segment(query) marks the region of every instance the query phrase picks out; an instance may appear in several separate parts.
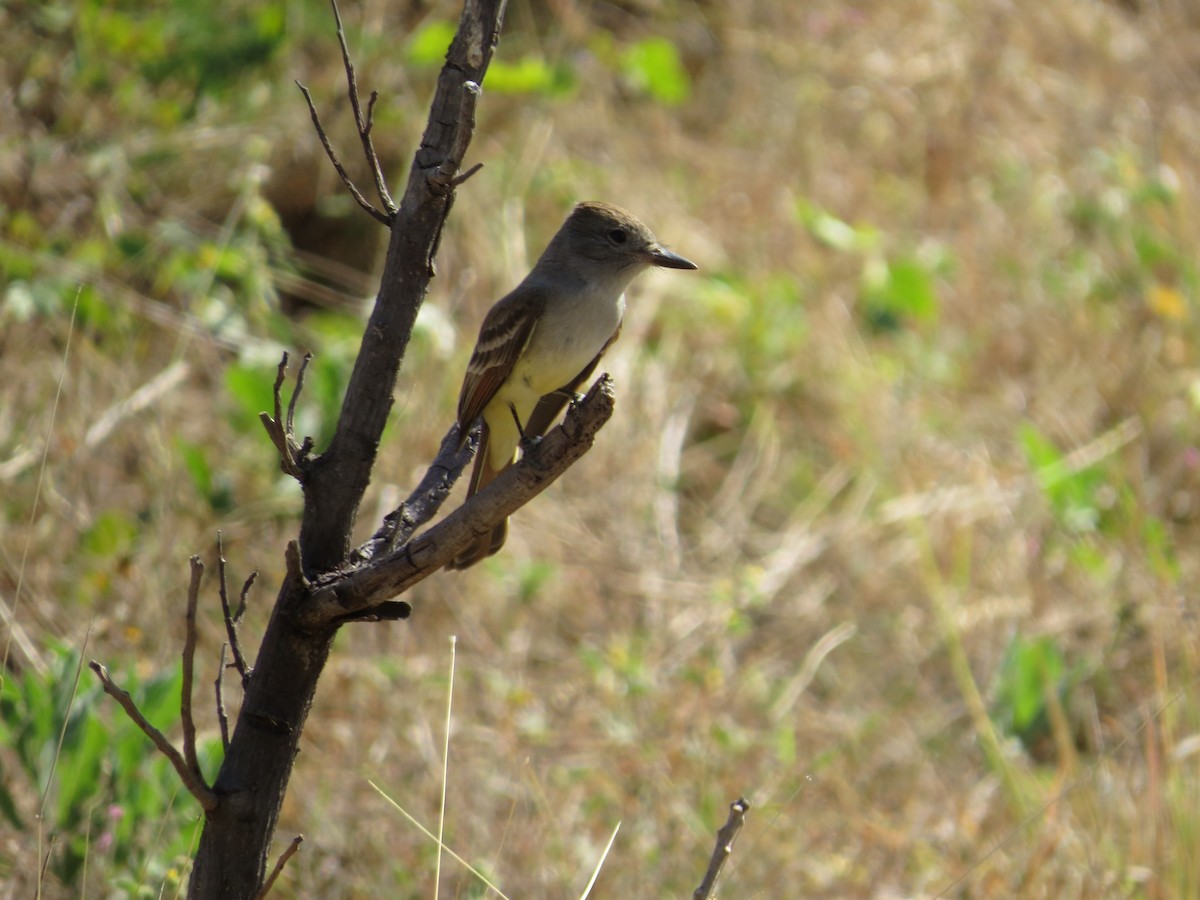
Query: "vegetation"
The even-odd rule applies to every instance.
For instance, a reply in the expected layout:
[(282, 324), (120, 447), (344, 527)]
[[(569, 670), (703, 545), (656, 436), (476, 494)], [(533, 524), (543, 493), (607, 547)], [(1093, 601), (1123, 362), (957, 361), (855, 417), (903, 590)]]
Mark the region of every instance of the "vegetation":
[[(692, 279), (644, 278), (634, 289), (623, 337), (605, 362), (617, 381), (618, 411), (587, 458), (515, 519), (505, 552), (477, 568), (422, 583), (409, 622), (343, 628), (308, 723), (276, 843), (307, 837), (275, 888), (277, 897), (432, 896), (437, 848), (392, 805), (437, 831), (450, 635), (458, 635), (444, 840), (512, 897), (579, 895), (618, 820), (623, 822), (596, 888), (605, 896), (683, 896), (696, 887), (729, 802), (744, 794), (752, 808), (723, 882), (726, 896), (1193, 896), (1200, 895), (1196, 581), (1200, 569), (1199, 378), (1197, 15), (1183, 3), (929, 4), (676, 1), (599, 6), (513, 4), (487, 83), (469, 161), (487, 166), (460, 189), (361, 525), (364, 538), (437, 451), (483, 310), (517, 280), (575, 199), (602, 198), (629, 207), (703, 270)], [(259, 569), (242, 632), (248, 653), (262, 633), (301, 502), (261, 427), (281, 349), (314, 351), (296, 429), (322, 443), (337, 412), (387, 235), (346, 196), (315, 138), (294, 77), (310, 87), (351, 169), (356, 139), (327, 6), (317, 0), (289, 3), (13, 2), (0, 6), (0, 578), (6, 663), (0, 703), (0, 880), (21, 896), (172, 896), (182, 891), (200, 814), (165, 763), (80, 664), (104, 659), (157, 726), (175, 738), (188, 556), (212, 557), (219, 528), (235, 585)], [(458, 7), (442, 3), (342, 7), (361, 86), (377, 90), (375, 139), (393, 184), (401, 184)], [(197, 683), (212, 686), (224, 633), (206, 582)], [(209, 692), (198, 694), (203, 767), (213, 773), (222, 747)], [(444, 858), (441, 886), (457, 896), (486, 896), (477, 877)]]

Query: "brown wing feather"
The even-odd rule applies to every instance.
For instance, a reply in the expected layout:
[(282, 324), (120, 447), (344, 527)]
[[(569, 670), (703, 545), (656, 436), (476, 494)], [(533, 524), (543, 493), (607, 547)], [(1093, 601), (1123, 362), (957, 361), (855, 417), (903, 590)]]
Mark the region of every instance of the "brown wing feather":
[(510, 373), (530, 340), (544, 300), (541, 293), (524, 288), (511, 293), (495, 304), (484, 319), (474, 351), (468, 364), (458, 403), (458, 423), (463, 436), (492, 399)]

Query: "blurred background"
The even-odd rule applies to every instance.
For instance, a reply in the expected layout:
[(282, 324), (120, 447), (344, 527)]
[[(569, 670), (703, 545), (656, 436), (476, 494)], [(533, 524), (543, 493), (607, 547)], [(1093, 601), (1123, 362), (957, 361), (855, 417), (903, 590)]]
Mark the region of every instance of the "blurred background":
[[(723, 882), (722, 897), (1192, 897), (1200, 895), (1200, 719), (1196, 579), (1200, 561), (1200, 370), (1197, 366), (1200, 12), (1189, 0), (889, 2), (512, 1), (466, 163), (486, 166), (460, 189), (359, 526), (364, 537), (417, 480), (452, 420), (463, 370), (485, 309), (519, 280), (577, 199), (625, 205), (701, 271), (647, 275), (632, 287), (625, 331), (604, 365), (617, 381), (618, 411), (586, 458), (516, 518), (504, 553), (467, 572), (439, 574), (413, 590), (410, 622), (343, 628), (309, 720), (275, 842), (307, 837), (274, 893), (281, 897), (432, 897), (436, 849), (390, 802), (436, 832), (451, 638), (458, 636), (445, 840), (512, 897), (578, 897), (619, 820), (596, 897), (691, 896), (731, 801), (743, 794), (753, 807)], [(214, 574), (220, 529), (234, 591), (256, 569), (242, 639), (252, 653), (267, 619), (301, 502), (260, 425), (281, 351), (314, 353), (296, 431), (328, 438), (381, 268), (387, 232), (355, 206), (322, 153), (294, 78), (309, 86), (336, 148), (367, 192), (330, 11), (321, 1), (4, 0), (0, 8), (0, 590), (5, 667), (0, 713), (0, 895), (51, 897), (179, 896), (198, 833), (197, 804), (80, 663), (100, 659), (178, 744), (179, 659), (190, 554), (205, 560), (196, 700), (207, 772), (220, 763), (212, 690), (223, 639)], [(374, 134), (393, 192), (399, 197), (459, 9), (453, 2), (343, 2), (342, 12), (362, 91), (378, 90)], [(445, 860), (441, 888), (457, 898), (488, 895), (473, 875)]]

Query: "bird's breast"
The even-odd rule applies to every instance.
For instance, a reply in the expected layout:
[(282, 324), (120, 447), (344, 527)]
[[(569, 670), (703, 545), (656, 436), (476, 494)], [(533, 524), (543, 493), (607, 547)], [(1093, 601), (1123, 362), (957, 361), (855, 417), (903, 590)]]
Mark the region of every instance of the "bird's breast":
[(581, 292), (581, 293), (548, 303), (519, 365), (519, 376), (538, 394), (548, 393), (572, 381), (598, 356), (620, 326), (625, 306), (623, 292)]

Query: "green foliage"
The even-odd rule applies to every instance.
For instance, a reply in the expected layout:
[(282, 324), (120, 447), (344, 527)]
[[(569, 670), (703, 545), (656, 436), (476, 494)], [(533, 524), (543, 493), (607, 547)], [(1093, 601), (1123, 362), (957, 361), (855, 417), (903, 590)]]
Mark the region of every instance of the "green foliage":
[(663, 37), (655, 36), (638, 41), (625, 48), (620, 55), (620, 72), (635, 90), (666, 106), (679, 106), (690, 98), (691, 82), (674, 43)]
[(861, 253), (873, 250), (879, 245), (880, 235), (874, 228), (867, 226), (853, 226), (804, 198), (796, 200), (795, 211), (797, 219), (816, 240), (826, 246), (844, 253)]
[(1034, 470), (1038, 483), (1054, 514), (1056, 521), (1070, 533), (1079, 534), (1095, 531), (1100, 523), (1101, 507), (1108, 483), (1102, 470), (1096, 465), (1077, 467), (1070, 462), (1054, 443), (1031, 423), (1026, 422), (1019, 427), (1018, 438), (1030, 465)]
[(950, 270), (949, 252), (935, 243), (913, 250), (886, 252), (880, 231), (870, 226), (853, 226), (807, 200), (799, 199), (795, 207), (796, 217), (814, 239), (828, 248), (859, 259), (861, 268), (859, 289), (862, 313), (868, 327), (876, 333), (898, 331), (905, 323), (936, 324), (940, 309), (936, 280)]
[(505, 94), (535, 94), (548, 97), (557, 97), (571, 94), (577, 86), (577, 79), (574, 70), (566, 64), (551, 65), (544, 59), (535, 55), (525, 55), (512, 63), (496, 59), (489, 68), (487, 83), (490, 90)]
[(903, 321), (932, 322), (938, 317), (939, 305), (932, 268), (915, 256), (901, 256), (894, 259), (872, 258), (864, 269), (862, 287), (864, 315), (874, 331), (894, 331), (900, 328)]
[(176, 446), (185, 469), (198, 493), (215, 513), (225, 513), (233, 508), (233, 492), (228, 476), (222, 471), (214, 471), (207, 447), (188, 442), (181, 438), (176, 440)]
[[(52, 665), (44, 675), (32, 669), (6, 679), (0, 694), (0, 746), (13, 749), (19, 769), (0, 772), (0, 810), (15, 829), (24, 830), (37, 827), (31, 810), (20, 811), (9, 789), (22, 776), (44, 801), (45, 826), (61, 837), (50, 860), (54, 872), (65, 884), (76, 884), (88, 859), (102, 856), (127, 885), (141, 885), (149, 870), (164, 870), (186, 854), (192, 836), (188, 821), (195, 814), (175, 805), (181, 789), (175, 772), (139, 729), (112, 705), (111, 699), (85, 674), (72, 698), (81, 662), (78, 651), (56, 646), (49, 655)], [(177, 666), (141, 682), (129, 671), (116, 678), (129, 691), (149, 721), (167, 732), (178, 719), (182, 674)], [(221, 748), (217, 741), (199, 748), (205, 768), (214, 771)]]
[[(285, 7), (279, 4), (231, 3), (218, 6), (182, 0), (167, 3), (135, 2), (116, 5), (98, 0), (87, 0), (77, 7), (77, 56), (82, 81), (96, 91), (112, 91), (125, 109), (151, 108), (160, 125), (193, 116), (203, 95), (219, 95), (247, 75), (269, 64), (281, 48), (286, 33)], [(147, 103), (146, 88), (169, 85), (180, 89), (184, 105), (161, 101)], [(113, 66), (113, 60), (121, 60), (122, 66)]]
[(1019, 739), (1027, 749), (1033, 750), (1052, 733), (1047, 702), (1051, 696), (1056, 697), (1061, 706), (1066, 706), (1070, 684), (1063, 655), (1053, 638), (1045, 636), (1030, 640), (1017, 635), (1009, 644), (997, 679), (994, 715), (997, 722), (1006, 733)]
[(82, 533), (80, 540), (80, 551), (97, 559), (108, 560), (128, 554), (138, 534), (139, 528), (136, 519), (125, 510), (107, 510), (94, 518), (91, 525)]
[(428, 66), (441, 65), (456, 34), (456, 23), (445, 20), (430, 20), (421, 25), (404, 41), (402, 53), (409, 63), (416, 66)]
[(1088, 299), (1103, 301), (1127, 300), (1145, 304), (1151, 312), (1166, 320), (1183, 320), (1193, 315), (1200, 292), (1200, 275), (1191, 243), (1180, 237), (1179, 223), (1188, 213), (1180, 207), (1179, 188), (1172, 171), (1164, 167), (1148, 173), (1142, 163), (1127, 151), (1094, 150), (1088, 158), (1092, 183), (1072, 196), (1067, 216), (1076, 236), (1072, 264), (1086, 286)]

